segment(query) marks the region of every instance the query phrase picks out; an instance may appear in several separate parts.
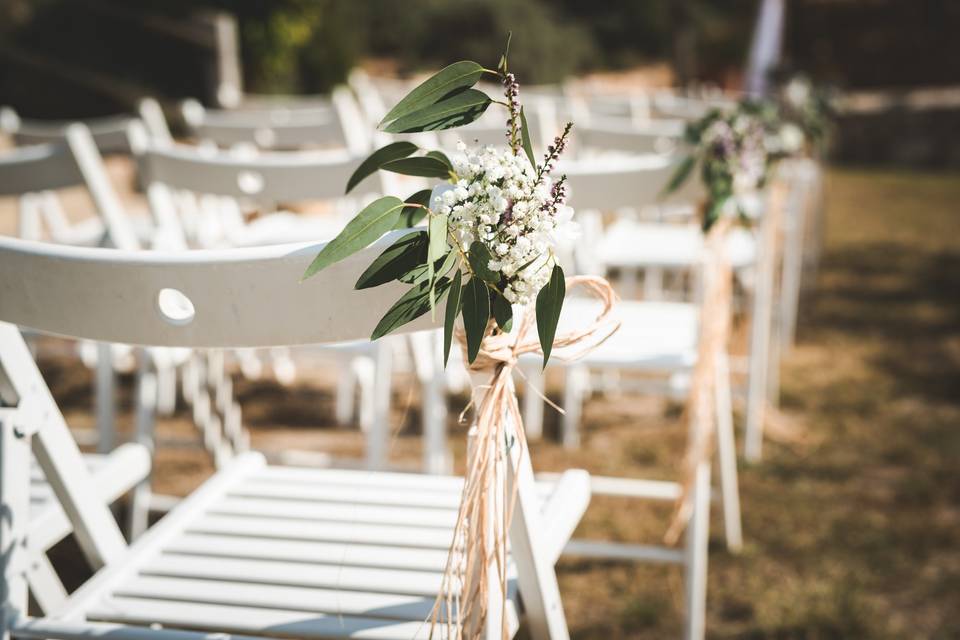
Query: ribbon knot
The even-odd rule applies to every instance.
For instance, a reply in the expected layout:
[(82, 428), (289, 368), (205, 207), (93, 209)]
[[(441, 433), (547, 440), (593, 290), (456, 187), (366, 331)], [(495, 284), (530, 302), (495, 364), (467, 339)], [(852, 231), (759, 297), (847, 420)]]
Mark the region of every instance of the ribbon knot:
[[(512, 376), (512, 372), (523, 355), (543, 352), (538, 337), (530, 333), (536, 322), (534, 314), (525, 312), (510, 333), (500, 331), (493, 321), (489, 322), (477, 356), (468, 367), (472, 373), (491, 373), (490, 382), (474, 389), (481, 397), (477, 405), (460, 506), (440, 591), (432, 613), (431, 633), (438, 624), (446, 625), (448, 638), (479, 637), (485, 629), (490, 585), (499, 583), (500, 593), (505, 603), (507, 576), (506, 550), (508, 533), (516, 497), (516, 485), (508, 489), (503, 479), (526, 449), (527, 445)], [(607, 280), (594, 276), (576, 276), (565, 279), (567, 290), (581, 286), (602, 302), (602, 309), (595, 319), (587, 325), (562, 333), (555, 338), (553, 348), (560, 351), (557, 356), (564, 360), (576, 359), (603, 343), (619, 328), (620, 323), (611, 316), (617, 297)], [(466, 349), (465, 333), (461, 325), (454, 331), (462, 350)], [(496, 582), (490, 580), (490, 569), (496, 569)], [(504, 615), (502, 634), (507, 637)]]

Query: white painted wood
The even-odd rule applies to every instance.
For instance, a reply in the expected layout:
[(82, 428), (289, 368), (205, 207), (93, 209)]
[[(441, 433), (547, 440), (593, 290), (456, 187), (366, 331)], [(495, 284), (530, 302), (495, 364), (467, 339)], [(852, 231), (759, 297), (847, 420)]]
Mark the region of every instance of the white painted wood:
[[(110, 623), (82, 622), (84, 623), (66, 622), (50, 618), (27, 618), (17, 621), (15, 628), (16, 636), (25, 640), (43, 640), (54, 638), (61, 640), (94, 640), (106, 637), (121, 637), (127, 640), (210, 640), (210, 634), (206, 632), (165, 629), (161, 630), (152, 628)], [(230, 633), (229, 640), (266, 640), (266, 638)]]
[(20, 398), (19, 407), (23, 421), (35, 430), (31, 443), (33, 452), (57, 498), (72, 524), (79, 546), (92, 566), (97, 568), (117, 559), (125, 553), (126, 544), (106, 504), (99, 500), (94, 483), (75, 443), (17, 328), (7, 323), (0, 323), (0, 360)]
[[(157, 390), (157, 379), (144, 350), (139, 348), (136, 354), (138, 365), (134, 415), (134, 441), (152, 453), (154, 448), (154, 433)], [(135, 540), (146, 530), (149, 523), (149, 515), (151, 484), (151, 474), (147, 474), (134, 488), (128, 511), (127, 531), (130, 540)]]
[(425, 620), (430, 616), (434, 601), (433, 597), (400, 594), (281, 586), (276, 584), (264, 589), (264, 585), (240, 582), (214, 582), (181, 578), (157, 577), (149, 576), (136, 579), (118, 589), (116, 596), (143, 599), (249, 607), (260, 607), (276, 609), (293, 609), (318, 613), (373, 617), (373, 616), (406, 620)]
[[(6, 106), (4, 109), (6, 118), (4, 122), (10, 125), (2, 127), (12, 135), (17, 145), (22, 146), (38, 145), (63, 142), (67, 129), (77, 121), (52, 121), (21, 118)], [(86, 120), (82, 123), (91, 132), (97, 148), (102, 153), (129, 153), (129, 148), (126, 135), (126, 128), (133, 119), (130, 115), (115, 116)], [(13, 118), (9, 118), (12, 112)]]
[(254, 480), (248, 480), (231, 489), (231, 495), (236, 496), (254, 497), (323, 502), (338, 502), (343, 504), (398, 505), (440, 510), (457, 508), (461, 498), (456, 492), (421, 487), (413, 491), (406, 487), (392, 487), (379, 484), (368, 486), (342, 486), (322, 484), (309, 485), (298, 483), (265, 482)]
[(68, 595), (48, 557), (43, 553), (32, 555), (27, 563), (26, 576), (30, 592), (42, 612), (51, 611), (63, 605)]
[(310, 611), (274, 609), (142, 600), (118, 597), (109, 599), (90, 615), (94, 618), (108, 618), (134, 624), (147, 625), (158, 619), (162, 619), (172, 626), (185, 626), (221, 632), (264, 633), (283, 638), (346, 638), (388, 640), (415, 640), (429, 638), (430, 625), (419, 621), (399, 621), (380, 618), (368, 618), (320, 614)]
[(746, 459), (751, 462), (757, 462), (762, 454), (763, 427), (764, 415), (767, 399), (772, 320), (773, 292), (773, 284), (775, 273), (775, 261), (774, 248), (776, 231), (772, 217), (769, 213), (761, 218), (761, 241), (758, 246), (758, 263), (751, 317), (750, 340), (750, 352), (744, 450)]
[[(641, 498), (668, 501), (676, 500), (680, 495), (680, 487), (678, 483), (674, 482), (590, 475), (591, 495), (599, 495), (619, 497)], [(545, 473), (537, 473), (537, 479), (549, 482), (557, 480), (561, 474)]]
[(108, 343), (98, 342), (96, 346), (97, 350), (97, 359), (94, 382), (95, 383), (94, 396), (95, 411), (97, 428), (97, 451), (101, 453), (109, 452), (114, 446), (115, 422), (115, 376), (111, 348)]
[(695, 474), (693, 492), (691, 496), (693, 508), (686, 530), (685, 553), (686, 558), (685, 575), (685, 598), (687, 610), (685, 619), (684, 640), (701, 640), (705, 637), (706, 617), (707, 575), (709, 531), (709, 515), (710, 465), (709, 461), (703, 461), (698, 467)]
[(726, 542), (729, 550), (736, 553), (742, 549), (742, 530), (735, 437), (730, 388), (730, 376), (726, 353), (718, 355), (715, 376), (715, 412), (718, 461), (720, 469), (720, 478)]
[[(347, 566), (338, 563), (328, 564), (310, 564), (302, 562), (256, 561), (241, 559), (195, 557), (164, 553), (156, 556), (140, 568), (140, 575), (184, 577), (211, 580), (248, 582), (264, 585), (284, 585), (355, 591), (375, 591), (432, 597), (440, 591), (441, 573)], [(448, 545), (453, 532), (447, 531)]]
[(314, 520), (328, 521), (333, 520), (370, 524), (390, 524), (413, 525), (424, 527), (450, 528), (455, 524), (456, 512), (452, 509), (430, 509), (407, 506), (379, 505), (369, 505), (361, 503), (328, 502), (236, 497), (229, 495), (209, 510), (210, 514), (262, 517), (309, 521)]
[(190, 532), (224, 535), (231, 534), (285, 540), (298, 540), (336, 542), (351, 542), (377, 545), (392, 544), (405, 547), (417, 548), (448, 549), (451, 541), (450, 530), (426, 527), (389, 525), (331, 521), (285, 521), (283, 527), (278, 527), (276, 519), (233, 516), (205, 515), (192, 522), (189, 528)]
[[(61, 335), (130, 344), (149, 344), (169, 346), (246, 347), (343, 341), (367, 338), (378, 320), (405, 289), (399, 284), (358, 291), (352, 286), (363, 269), (402, 232), (392, 232), (378, 242), (300, 284), (300, 278), (322, 245), (310, 243), (218, 251), (166, 252), (131, 252), (46, 245), (3, 237), (0, 246), (0, 318), (31, 328)], [(165, 319), (158, 307), (158, 293), (167, 287), (180, 291), (190, 299), (196, 312), (191, 322), (177, 324)], [(429, 327), (429, 314), (402, 328), (401, 332)], [(126, 321), (136, 316), (137, 324)], [(75, 312), (63, 315), (64, 308)]]
[(74, 593), (63, 608), (53, 614), (64, 619), (75, 619), (82, 616), (85, 609), (97, 601), (121, 580), (133, 574), (168, 542), (179, 534), (186, 524), (222, 496), (224, 491), (239, 478), (256, 468), (264, 466), (265, 462), (261, 454), (247, 453), (238, 457), (226, 468), (219, 471), (186, 499), (173, 511), (151, 528), (131, 546), (124, 560), (110, 565), (97, 573)]
[[(150, 467), (150, 454), (144, 447), (133, 443), (125, 443), (97, 462), (89, 456), (84, 456), (84, 461), (91, 470), (97, 494), (105, 504), (113, 503), (146, 475)], [(30, 547), (39, 554), (45, 552), (70, 532), (71, 525), (49, 486), (44, 485), (44, 501), (31, 511)], [(38, 465), (36, 469), (41, 477), (30, 482), (44, 482), (41, 470)]]
[(0, 575), (3, 581), (4, 604), (0, 609), (0, 639), (10, 640), (9, 629), (17, 618), (27, 614), (28, 592), (25, 564), (28, 560), (24, 541), (27, 535), (30, 504), (28, 495), (22, 488), (28, 484), (30, 439), (27, 430), (26, 418), (15, 405), (23, 401), (20, 386), (13, 386), (11, 367), (0, 358), (0, 388), (4, 389), (0, 406), (0, 505), (3, 509), (4, 517), (0, 519)]
[(188, 533), (175, 538), (166, 548), (169, 552), (189, 556), (201, 556), (211, 558), (223, 557), (253, 560), (280, 561), (308, 564), (321, 564), (436, 572), (444, 569), (448, 551), (439, 549), (407, 548), (400, 554), (396, 546), (357, 544), (348, 541), (338, 543), (311, 541), (285, 540), (244, 536)]
[(563, 555), (568, 555), (594, 558), (670, 564), (683, 564), (687, 561), (685, 551), (666, 547), (612, 542), (574, 539), (569, 541), (563, 549)]
[(542, 544), (545, 548), (545, 554), (553, 564), (557, 561), (578, 525), (589, 504), (591, 496), (590, 474), (582, 470), (569, 470), (559, 475), (559, 480), (544, 503), (542, 512), (543, 534)]

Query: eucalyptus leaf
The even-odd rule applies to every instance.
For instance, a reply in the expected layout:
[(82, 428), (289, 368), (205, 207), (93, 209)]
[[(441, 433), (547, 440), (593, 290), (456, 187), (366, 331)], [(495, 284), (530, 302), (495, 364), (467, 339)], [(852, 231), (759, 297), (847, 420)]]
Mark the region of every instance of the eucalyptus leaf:
[(662, 195), (667, 195), (676, 191), (687, 179), (696, 165), (696, 157), (692, 155), (687, 156), (678, 164), (676, 169), (672, 175), (670, 180), (663, 190)]
[(553, 345), (565, 295), (565, 278), (560, 265), (555, 265), (549, 281), (538, 293), (536, 301), (536, 314), (538, 334), (543, 355), (543, 367), (546, 367)]
[[(423, 263), (415, 267), (409, 271), (401, 275), (397, 280), (409, 284), (416, 284), (429, 278), (429, 267), (424, 259)], [(433, 267), (434, 277), (438, 277), (446, 274), (454, 265), (457, 261), (458, 256), (457, 252), (451, 251), (444, 256), (439, 260), (435, 261)]]
[(465, 286), (463, 291), (462, 314), (466, 336), (468, 357), (468, 362), (473, 363), (477, 356), (484, 336), (490, 315), (489, 292), (483, 281), (478, 278), (472, 278)]
[(435, 103), (456, 90), (471, 87), (479, 80), (483, 72), (483, 67), (474, 61), (459, 61), (446, 67), (416, 87), (387, 113), (380, 123), (380, 127), (387, 123), (422, 109)]
[(407, 141), (399, 141), (385, 145), (375, 151), (360, 164), (348, 180), (345, 193), (349, 192), (364, 179), (375, 172), (385, 163), (412, 155), (418, 150), (417, 145)]
[(311, 263), (302, 277), (300, 281), (307, 279), (323, 269), (366, 247), (394, 227), (404, 206), (403, 202), (391, 195), (374, 201), (357, 214), (334, 239), (327, 243)]
[(445, 367), (448, 361), (453, 335), (456, 318), (461, 310), (462, 295), (463, 291), (461, 285), (462, 275), (459, 269), (453, 275), (452, 282), (446, 304), (444, 327), (443, 362)]
[(437, 150), (433, 150), (426, 153), (425, 156), (437, 159), (444, 163), (447, 167), (449, 172), (453, 172), (453, 165), (449, 158), (446, 154), (441, 151)]
[(404, 206), (394, 228), (399, 229), (414, 227), (426, 216), (430, 201), (431, 189), (424, 189), (413, 194), (404, 200), (404, 205), (421, 205), (419, 206)]
[(533, 151), (529, 127), (525, 115), (524, 109), (522, 106), (520, 111), (521, 133), (521, 140), (523, 149), (533, 168), (536, 170), (537, 166), (536, 159)]
[(498, 293), (494, 295), (492, 307), (492, 312), (498, 326), (505, 332), (509, 332), (512, 328), (513, 316), (513, 309), (511, 303)]
[(449, 168), (440, 160), (434, 157), (424, 156), (414, 157), (403, 158), (384, 163), (379, 167), (383, 170), (405, 175), (423, 177), (445, 178), (449, 176)]
[(443, 278), (434, 283), (424, 281), (415, 285), (409, 290), (387, 311), (374, 330), (371, 336), (371, 340), (376, 340), (385, 335), (425, 314), (430, 308), (430, 292), (435, 290), (438, 299), (442, 299), (450, 285), (450, 280)]
[(428, 235), (426, 231), (417, 231), (403, 236), (391, 245), (379, 256), (373, 262), (361, 275), (355, 285), (355, 289), (364, 289), (374, 287), (400, 278), (411, 270), (423, 264), (427, 258)]
[(448, 129), (468, 124), (481, 116), (485, 111), (491, 102), (489, 96), (480, 91), (473, 89), (466, 90), (397, 119), (385, 127), (385, 131), (392, 133), (407, 133)]
[(495, 284), (499, 282), (499, 274), (491, 270), (488, 265), (493, 258), (486, 245), (479, 241), (474, 241), (469, 248), (468, 258), (471, 269), (476, 276), (488, 283)]

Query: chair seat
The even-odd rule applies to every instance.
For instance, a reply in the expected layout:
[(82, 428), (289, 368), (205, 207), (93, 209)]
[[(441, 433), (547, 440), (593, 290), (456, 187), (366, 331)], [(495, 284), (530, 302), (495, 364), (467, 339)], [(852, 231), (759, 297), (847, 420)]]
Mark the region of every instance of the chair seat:
[[(558, 364), (585, 365), (591, 368), (614, 368), (656, 372), (688, 369), (695, 363), (698, 334), (698, 310), (695, 305), (687, 303), (632, 301), (619, 301), (614, 311), (615, 317), (621, 321), (620, 329), (599, 346), (579, 359), (566, 363), (563, 359), (564, 349), (556, 349), (554, 353), (558, 356), (550, 361)], [(558, 329), (558, 336), (566, 331), (587, 326), (601, 310), (601, 302), (592, 299), (571, 297), (565, 300)], [(540, 356), (529, 355), (522, 358), (539, 361)]]
[[(222, 632), (275, 637), (318, 638), (335, 637), (401, 639), (428, 637), (430, 613), (440, 586), (463, 484), (461, 478), (379, 472), (266, 466), (259, 454), (244, 454), (180, 505), (131, 547), (131, 562), (102, 571), (69, 600), (66, 611), (96, 622)], [(589, 475), (583, 474), (578, 496), (563, 495), (563, 501), (580, 505), (566, 509), (569, 518), (580, 519), (589, 496)], [(507, 613), (511, 634), (518, 628), (517, 590), (512, 579)], [(537, 485), (548, 498), (559, 483)]]
[[(697, 225), (682, 225), (647, 223), (622, 220), (612, 225), (605, 233), (597, 253), (608, 267), (633, 268), (656, 267), (673, 268), (687, 268), (697, 264), (703, 250), (703, 234)], [(730, 231), (727, 243), (728, 258), (735, 269), (752, 265), (756, 258), (756, 243), (752, 234), (745, 229), (737, 228)]]

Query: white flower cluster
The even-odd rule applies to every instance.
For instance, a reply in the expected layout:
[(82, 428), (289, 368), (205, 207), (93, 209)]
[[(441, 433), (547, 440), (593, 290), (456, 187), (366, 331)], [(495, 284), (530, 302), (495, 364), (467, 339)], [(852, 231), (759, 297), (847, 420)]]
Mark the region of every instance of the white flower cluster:
[(498, 288), (510, 303), (523, 305), (531, 302), (550, 277), (549, 261), (553, 250), (572, 226), (572, 210), (564, 205), (565, 191), (563, 184), (555, 185), (547, 175), (537, 179), (537, 173), (525, 155), (490, 146), (469, 150), (462, 142), (457, 146), (460, 153), (452, 161), (459, 180), (431, 202), (433, 210), (448, 217), (448, 228), (466, 253), (475, 240), (484, 244), (492, 257), (487, 267), (502, 276)]

